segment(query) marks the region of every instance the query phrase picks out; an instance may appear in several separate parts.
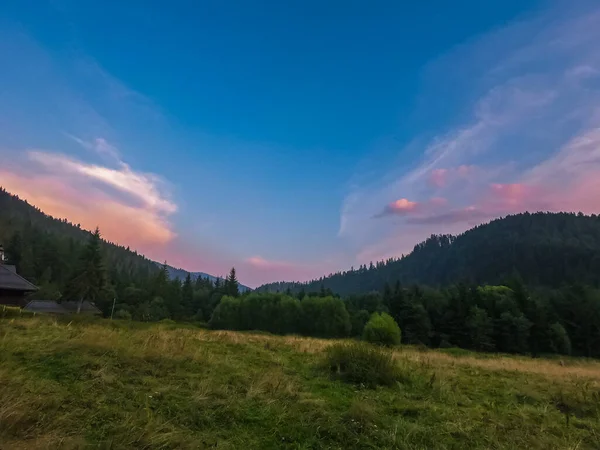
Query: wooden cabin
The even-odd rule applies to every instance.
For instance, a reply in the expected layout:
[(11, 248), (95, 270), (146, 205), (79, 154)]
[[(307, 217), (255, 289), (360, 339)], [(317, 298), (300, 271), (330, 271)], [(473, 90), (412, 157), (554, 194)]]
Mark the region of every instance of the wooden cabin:
[(28, 302), (26, 298), (30, 293), (35, 292), (38, 288), (24, 278), (17, 274), (15, 266), (5, 264), (5, 260), (3, 247), (0, 245), (0, 305), (6, 305), (11, 306), (24, 307)]

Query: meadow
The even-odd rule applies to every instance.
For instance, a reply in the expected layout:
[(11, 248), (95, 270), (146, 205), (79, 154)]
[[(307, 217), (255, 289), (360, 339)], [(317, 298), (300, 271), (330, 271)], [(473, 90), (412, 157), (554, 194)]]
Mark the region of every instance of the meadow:
[(289, 336), (210, 330), (167, 322), (151, 324), (104, 320), (73, 320), (5, 313), (0, 320), (0, 449), (175, 449), (281, 449), (450, 449), (475, 448), (600, 449), (600, 365), (599, 361), (570, 358), (550, 359), (472, 353), (456, 349), (440, 350), (403, 346), (394, 351), (394, 361), (403, 377), (392, 386), (374, 388), (333, 379), (323, 364), (326, 348), (336, 341)]

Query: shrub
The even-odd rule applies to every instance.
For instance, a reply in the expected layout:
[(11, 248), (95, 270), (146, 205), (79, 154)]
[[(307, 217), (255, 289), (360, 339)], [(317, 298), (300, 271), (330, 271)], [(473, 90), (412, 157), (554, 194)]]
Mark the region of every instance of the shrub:
[(555, 353), (566, 355), (571, 355), (571, 342), (569, 337), (564, 327), (559, 323), (555, 323), (549, 327), (549, 333), (550, 346), (551, 350)]
[(326, 349), (325, 364), (326, 367), (332, 375), (346, 382), (362, 384), (368, 387), (374, 387), (380, 385), (390, 386), (400, 380), (400, 372), (393, 358), (392, 352), (363, 343), (351, 343), (349, 344), (334, 344)]
[(131, 320), (132, 318), (132, 316), (129, 311), (122, 309), (120, 309), (116, 311), (114, 315), (114, 318), (124, 320)]
[(340, 299), (329, 296), (327, 297), (305, 297), (300, 303), (302, 316), (301, 317), (301, 332), (309, 336), (330, 337), (344, 337), (349, 335), (351, 328), (350, 316), (346, 308), (345, 303)]
[(399, 345), (401, 340), (401, 330), (393, 318), (389, 315), (385, 313), (374, 313), (367, 324), (365, 325), (363, 333), (363, 339), (368, 342), (381, 345), (390, 346)]
[(241, 308), (241, 299), (225, 296), (214, 310), (209, 323), (210, 327), (214, 329), (220, 329), (237, 330), (242, 329), (241, 324), (241, 316), (240, 312)]

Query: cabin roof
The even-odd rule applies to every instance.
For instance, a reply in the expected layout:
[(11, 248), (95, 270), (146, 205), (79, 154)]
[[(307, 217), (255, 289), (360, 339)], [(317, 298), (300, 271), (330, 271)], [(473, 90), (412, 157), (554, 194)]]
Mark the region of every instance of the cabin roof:
[[(23, 309), (27, 311), (44, 313), (65, 314), (69, 314), (76, 313), (78, 305), (78, 302), (69, 301), (60, 303), (50, 300), (31, 300)], [(83, 301), (81, 308), (81, 313), (88, 314), (101, 315), (102, 313), (94, 304), (88, 301)]]
[(30, 292), (36, 291), (37, 287), (16, 273), (15, 266), (0, 264), (0, 289)]

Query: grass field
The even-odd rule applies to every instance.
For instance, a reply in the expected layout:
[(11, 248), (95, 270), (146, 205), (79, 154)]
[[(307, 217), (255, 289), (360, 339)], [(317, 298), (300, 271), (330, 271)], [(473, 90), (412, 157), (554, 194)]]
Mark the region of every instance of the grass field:
[(445, 352), (405, 347), (396, 352), (395, 359), (404, 376), (401, 384), (373, 389), (332, 380), (321, 364), (324, 350), (332, 341), (292, 337), (213, 331), (170, 324), (141, 324), (102, 320), (85, 323), (60, 321), (47, 317), (5, 317), (0, 320), (0, 449), (161, 448), (278, 449), (356, 448), (365, 449), (440, 449), (477, 448), (600, 449), (600, 363), (595, 361), (536, 359), (483, 355), (454, 351)]

